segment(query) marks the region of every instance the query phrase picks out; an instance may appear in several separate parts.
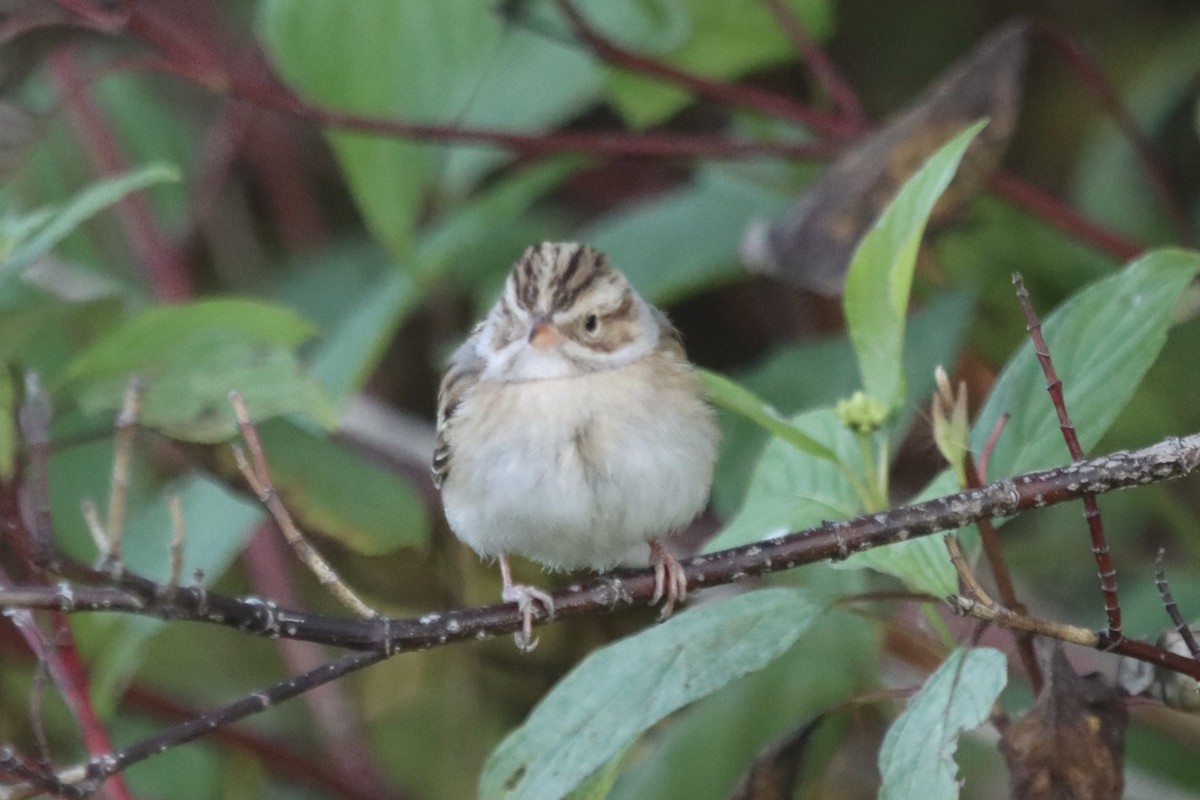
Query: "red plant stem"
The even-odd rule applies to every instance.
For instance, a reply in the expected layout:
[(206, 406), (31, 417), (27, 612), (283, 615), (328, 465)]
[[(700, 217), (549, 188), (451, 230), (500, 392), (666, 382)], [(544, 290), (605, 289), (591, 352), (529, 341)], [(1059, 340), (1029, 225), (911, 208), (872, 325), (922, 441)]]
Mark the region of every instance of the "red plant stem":
[(1028, 27), (1029, 33), (1054, 47), (1067, 61), (1075, 71), (1085, 89), (1091, 93), (1101, 107), (1112, 119), (1135, 153), (1148, 180), (1158, 196), (1180, 240), (1194, 246), (1197, 242), (1196, 230), (1159, 153), (1129, 111), (1090, 53), (1075, 39), (1044, 22), (1033, 21)]
[(1098, 249), (1118, 261), (1124, 262), (1141, 254), (1145, 248), (1112, 231), (1083, 217), (1059, 199), (1019, 177), (1002, 171), (996, 171), (989, 179), (990, 188), (999, 195), (1027, 211), (1037, 218)]
[[(22, 612), (23, 620), (14, 619), (14, 624), (37, 659), (43, 663), (80, 727), (86, 750), (93, 758), (112, 751), (112, 745), (106, 730), (96, 714), (90, 695), (86, 668), (79, 654), (67, 614), (58, 611), (46, 611), (53, 628), (53, 635), (48, 637), (30, 612)], [(121, 777), (116, 775), (117, 779), (109, 786), (110, 796), (116, 800), (133, 800)], [(0, 587), (11, 587), (11, 580), (0, 570)]]
[(801, 124), (829, 138), (837, 140), (853, 139), (861, 130), (842, 117), (815, 110), (777, 93), (737, 84), (715, 81), (630, 50), (609, 40), (594, 29), (570, 0), (556, 0), (556, 4), (571, 24), (577, 36), (603, 60), (641, 74), (690, 91), (708, 99), (758, 111), (776, 118)]
[[(117, 203), (119, 217), (133, 248), (136, 260), (142, 270), (155, 297), (161, 300), (176, 301), (191, 295), (191, 279), (180, 256), (159, 230), (144, 192), (134, 192)], [(65, 102), (66, 110), (95, 169), (102, 174), (118, 173), (128, 168), (117, 143), (99, 111), (92, 103), (72, 52), (64, 48), (53, 55), (52, 70), (67, 94)]]
[[(1066, 409), (1061, 382), (1056, 373), (1042, 333), (1041, 324), (1034, 309), (1020, 273), (1014, 273), (1012, 278), (1020, 304), (1027, 320), (1027, 329), (1046, 380), (1046, 387), (1058, 416), (1060, 430), (1072, 459), (1078, 461), (1086, 458)], [(1122, 640), (1122, 623), (1116, 574), (1105, 535), (1098, 502), (1092, 493), (1081, 498), (1085, 510), (1084, 515), (1090, 531), (1092, 550), (1096, 560), (1108, 623), (1107, 637), (1111, 643)]]
[(783, 0), (762, 0), (787, 35), (847, 124), (857, 129), (854, 135), (860, 135), (868, 129), (869, 121), (857, 94), (822, 48), (817, 45), (794, 9)]

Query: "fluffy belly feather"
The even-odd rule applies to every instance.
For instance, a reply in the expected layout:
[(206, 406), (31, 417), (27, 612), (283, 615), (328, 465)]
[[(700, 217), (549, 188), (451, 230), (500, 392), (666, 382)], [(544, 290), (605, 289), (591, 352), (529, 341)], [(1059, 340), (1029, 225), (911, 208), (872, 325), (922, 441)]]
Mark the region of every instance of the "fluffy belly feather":
[[(442, 490), (448, 521), (459, 537), (481, 554), (517, 553), (552, 568), (608, 567), (618, 563), (645, 563), (649, 554), (645, 543), (686, 525), (704, 507), (710, 485), (717, 438), (711, 410), (698, 396), (690, 371), (658, 386), (634, 373), (638, 364), (563, 380), (514, 383), (479, 383), (457, 414), (452, 434), (453, 462)], [(456, 446), (456, 440), (473, 442), (470, 453)]]

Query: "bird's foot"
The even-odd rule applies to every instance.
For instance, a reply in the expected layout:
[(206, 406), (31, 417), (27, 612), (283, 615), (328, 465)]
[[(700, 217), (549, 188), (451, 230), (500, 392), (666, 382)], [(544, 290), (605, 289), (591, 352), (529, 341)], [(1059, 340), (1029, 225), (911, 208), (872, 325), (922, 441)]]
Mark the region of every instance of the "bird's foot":
[(516, 603), (522, 616), (522, 628), (514, 634), (514, 640), (519, 650), (529, 652), (536, 648), (539, 640), (532, 635), (532, 624), (537, 605), (540, 604), (549, 618), (554, 615), (554, 602), (550, 594), (531, 585), (508, 583), (502, 590), (502, 600)]
[(688, 591), (686, 574), (678, 561), (661, 543), (656, 540), (650, 542), (651, 556), (655, 577), (655, 590), (650, 602), (652, 606), (663, 599), (663, 604), (659, 619), (664, 620), (671, 616), (677, 602), (681, 603), (686, 600)]

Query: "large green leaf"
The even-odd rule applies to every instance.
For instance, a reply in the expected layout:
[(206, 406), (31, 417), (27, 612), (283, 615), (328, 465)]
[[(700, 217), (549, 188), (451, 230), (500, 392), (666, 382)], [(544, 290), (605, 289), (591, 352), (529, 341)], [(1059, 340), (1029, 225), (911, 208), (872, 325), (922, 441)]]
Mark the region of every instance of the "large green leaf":
[[(473, 0), (441, 0), (436, 3), (358, 0), (349, 6), (340, 0), (267, 0), (261, 7), (260, 29), (273, 59), (286, 80), (310, 101), (343, 111), (378, 117), (534, 132), (576, 114), (602, 90), (602, 75), (585, 53), (526, 30), (505, 25), (502, 16)], [(369, 228), (397, 260), (408, 263), (419, 209), (440, 165), (455, 190), (462, 191), (506, 153), (476, 145), (451, 150), (446, 164), (438, 165), (439, 147), (394, 137), (334, 131), (329, 136)]]
[[(1085, 451), (1093, 447), (1125, 406), (1165, 342), (1173, 310), (1184, 290), (1200, 271), (1200, 253), (1167, 249), (1149, 252), (1122, 271), (1085, 288), (1067, 300), (1045, 320), (1043, 330), (1058, 376), (1062, 381), (1066, 405)], [(996, 478), (1067, 462), (1070, 458), (1058, 429), (1057, 416), (1045, 388), (1045, 380), (1031, 343), (1027, 341), (997, 379), (970, 437), (973, 450), (979, 452), (1001, 413), (1011, 415), (989, 461), (989, 477)]]
[[(880, 644), (878, 627), (858, 613), (834, 606), (811, 627), (795, 645), (764, 669), (740, 679), (682, 711), (633, 750), (611, 796), (613, 800), (725, 800), (747, 765), (777, 736), (857, 695), (877, 687), (876, 660)], [(868, 589), (862, 573), (837, 573), (821, 570), (804, 573), (805, 589), (833, 598)]]
[(966, 149), (984, 124), (980, 122), (971, 126), (943, 145), (901, 189), (863, 239), (855, 253), (846, 280), (844, 307), (850, 337), (854, 345), (866, 393), (893, 410), (905, 402), (906, 386), (903, 369), (904, 335), (909, 295), (917, 254), (926, 223), (935, 203), (951, 180)]
[(883, 800), (955, 800), (960, 796), (954, 754), (961, 734), (977, 727), (987, 720), (993, 705), (1007, 681), (1007, 660), (1002, 652), (989, 648), (957, 649), (926, 682), (922, 689), (910, 699), (906, 710), (890, 727), (880, 750), (879, 760), (883, 783), (879, 797)]
[(661, 624), (596, 652), (583, 661), (542, 700), (523, 725), (508, 736), (490, 758), (479, 781), (481, 799), (562, 797), (622, 752), (645, 730), (676, 710), (723, 687), (735, 679), (763, 668), (788, 648), (824, 613), (824, 607), (798, 589), (767, 589), (692, 608)]

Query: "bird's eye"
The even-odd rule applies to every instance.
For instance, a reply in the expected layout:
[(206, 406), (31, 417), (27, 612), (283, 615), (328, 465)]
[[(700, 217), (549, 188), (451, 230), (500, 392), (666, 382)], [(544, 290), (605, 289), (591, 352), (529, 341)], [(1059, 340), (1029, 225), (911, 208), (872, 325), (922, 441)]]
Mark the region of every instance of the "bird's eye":
[(599, 327), (599, 319), (597, 315), (593, 314), (589, 314), (584, 321), (584, 329), (590, 334), (595, 333)]

